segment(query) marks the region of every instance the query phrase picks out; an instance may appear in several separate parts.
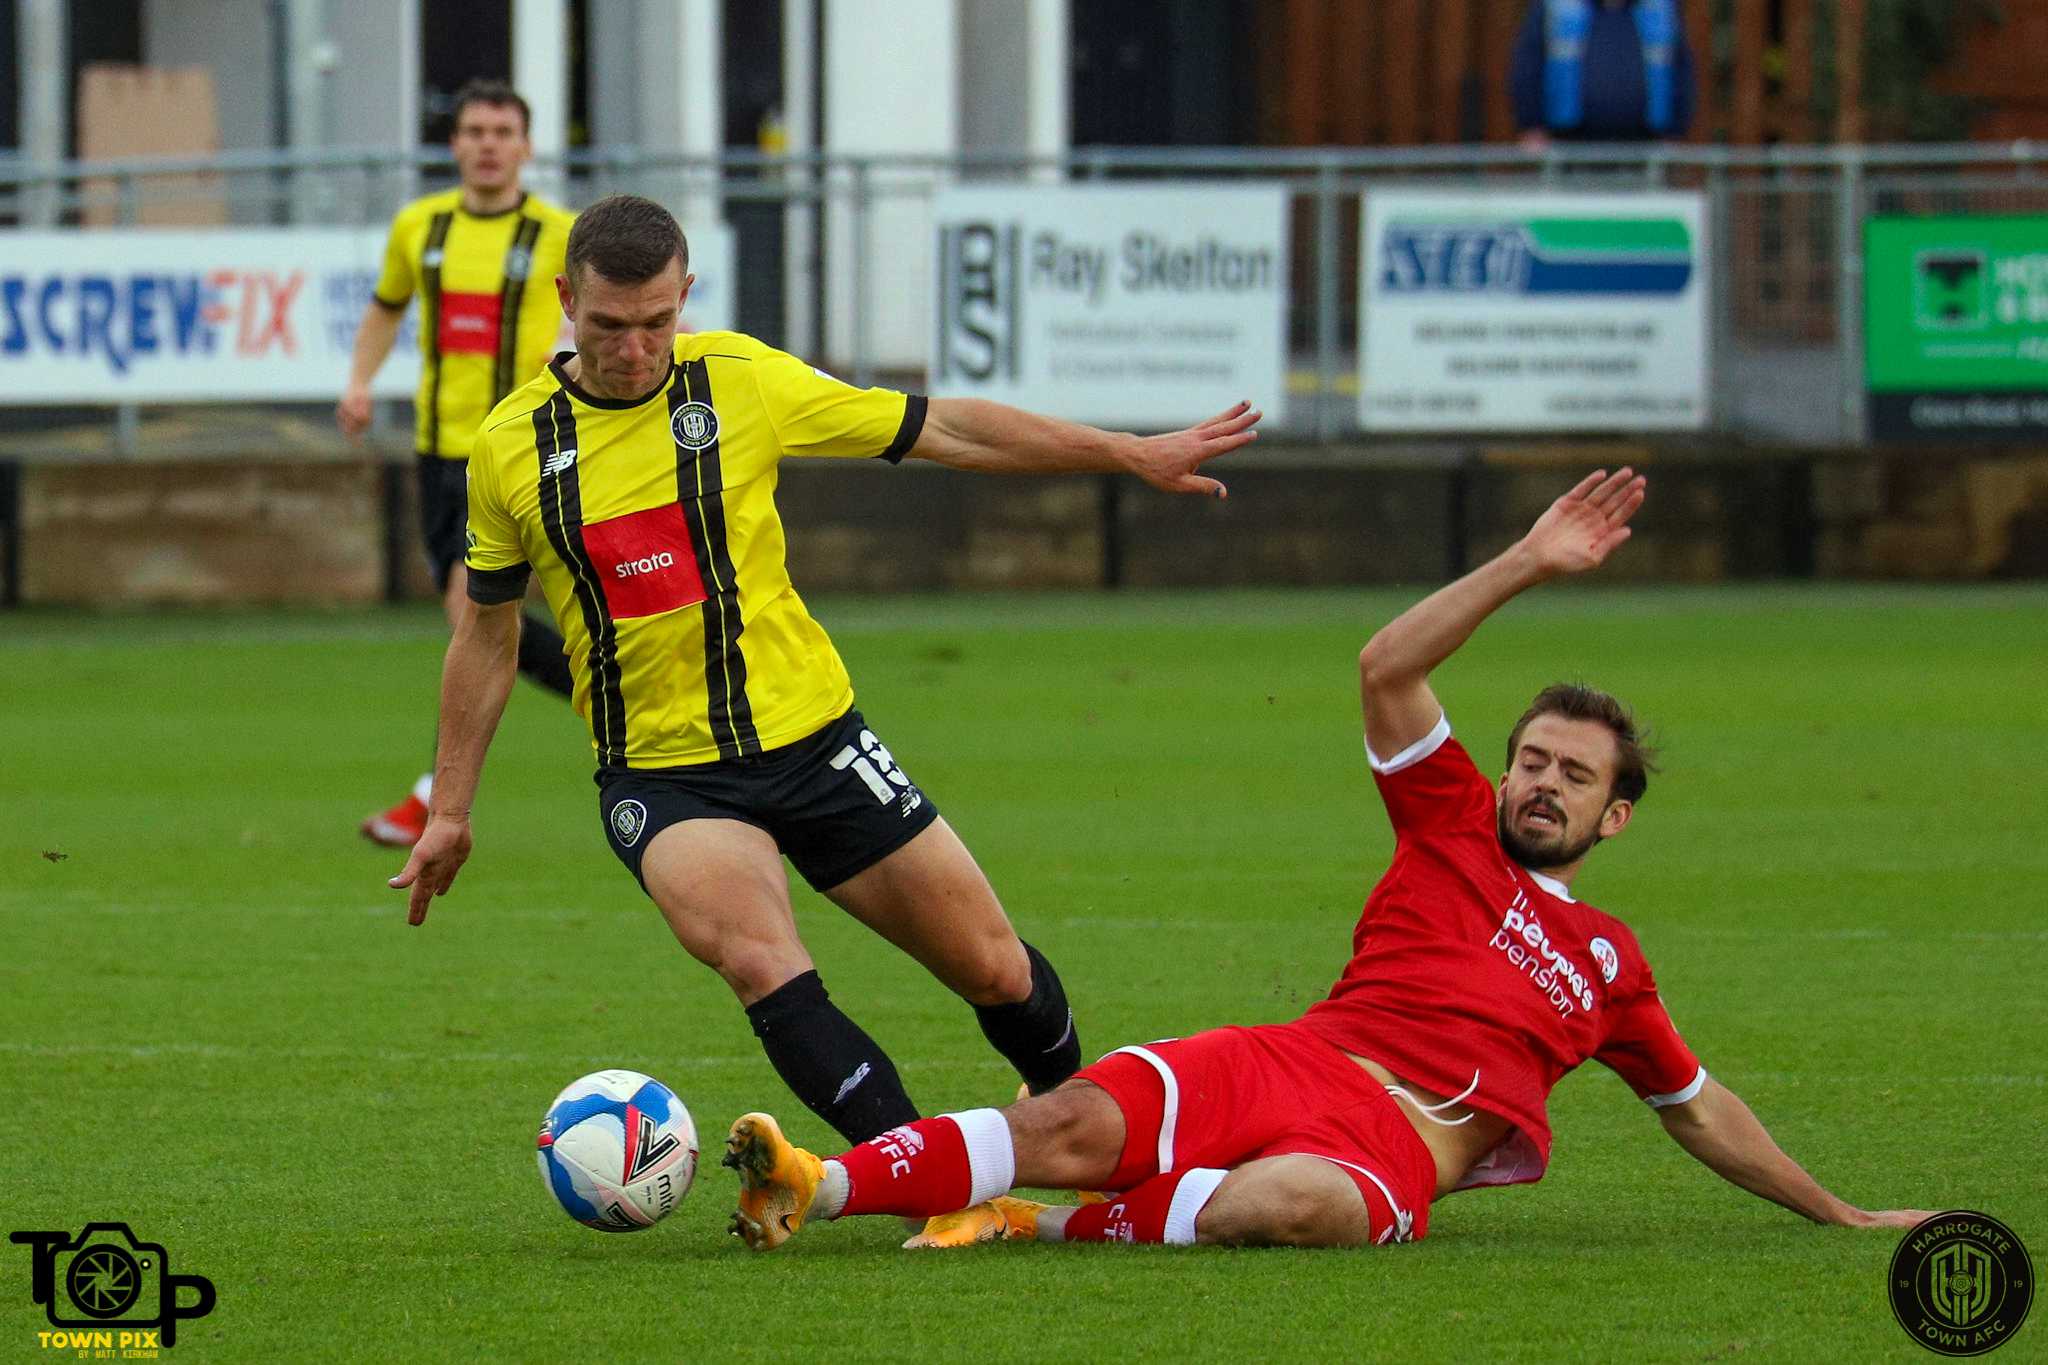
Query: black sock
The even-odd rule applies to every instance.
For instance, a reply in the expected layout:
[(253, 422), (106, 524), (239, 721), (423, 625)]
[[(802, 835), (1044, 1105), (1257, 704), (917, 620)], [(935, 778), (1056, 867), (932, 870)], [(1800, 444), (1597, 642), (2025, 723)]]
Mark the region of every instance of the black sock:
[(831, 1002), (816, 970), (803, 973), (746, 1008), (746, 1012), (770, 1062), (793, 1093), (853, 1146), (920, 1117), (887, 1054), (856, 1024)]
[(519, 671), (535, 683), (566, 697), (573, 695), (573, 680), (562, 637), (551, 625), (528, 613), (524, 615), (518, 644), (517, 661)]
[(975, 1007), (982, 1030), (990, 1042), (1015, 1068), (1034, 1095), (1049, 1091), (1073, 1075), (1080, 1068), (1080, 1046), (1072, 1015), (1057, 973), (1038, 950), (1027, 943), (1023, 945), (1031, 964), (1031, 994), (1024, 1002)]

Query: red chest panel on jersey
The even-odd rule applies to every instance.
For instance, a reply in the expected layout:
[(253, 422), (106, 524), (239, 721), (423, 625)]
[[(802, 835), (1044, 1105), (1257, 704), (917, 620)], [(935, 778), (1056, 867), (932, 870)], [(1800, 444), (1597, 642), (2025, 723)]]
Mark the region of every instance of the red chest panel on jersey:
[(646, 617), (704, 602), (706, 594), (681, 506), (673, 503), (584, 526), (583, 540), (602, 589), (610, 615), (615, 619)]
[(437, 336), (440, 353), (476, 353), (492, 355), (497, 353), (502, 301), (499, 294), (444, 292), (440, 298)]

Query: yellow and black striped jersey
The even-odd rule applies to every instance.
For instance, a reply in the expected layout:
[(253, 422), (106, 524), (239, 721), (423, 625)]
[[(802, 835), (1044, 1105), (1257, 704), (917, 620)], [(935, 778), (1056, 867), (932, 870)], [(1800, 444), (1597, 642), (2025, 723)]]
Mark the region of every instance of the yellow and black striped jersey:
[(572, 213), (528, 193), (515, 208), (485, 216), (463, 210), (459, 188), (418, 199), (394, 217), (375, 294), (380, 305), (402, 310), (416, 293), (422, 302), (418, 330), (423, 363), (417, 402), (416, 448), (421, 454), (466, 457), (478, 426), (495, 403), (540, 370), (547, 360), (563, 321), (554, 280), (562, 271)]
[(470, 452), (468, 555), (470, 594), (482, 603), (514, 600), (535, 569), (565, 639), (576, 680), (575, 707), (590, 722), (600, 765), (653, 769), (739, 757), (792, 743), (844, 713), (854, 702), (850, 678), (832, 643), (808, 613), (786, 573), (784, 536), (774, 497), (784, 456), (875, 457), (898, 462), (922, 430), (927, 400), (884, 389), (857, 389), (751, 337), (729, 331), (679, 335), (668, 380), (641, 400), (605, 400), (580, 390), (557, 360), (491, 411)]

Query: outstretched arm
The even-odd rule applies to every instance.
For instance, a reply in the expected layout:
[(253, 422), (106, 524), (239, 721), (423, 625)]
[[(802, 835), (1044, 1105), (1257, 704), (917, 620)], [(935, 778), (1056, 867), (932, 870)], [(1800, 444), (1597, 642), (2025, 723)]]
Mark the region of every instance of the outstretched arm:
[(1262, 414), (1245, 401), (1201, 424), (1179, 431), (1143, 437), (1046, 417), (985, 399), (933, 399), (929, 400), (924, 427), (908, 454), (955, 468), (994, 473), (1130, 473), (1163, 491), (1226, 497), (1224, 484), (1196, 472), (1203, 463), (1254, 441)]
[(1431, 595), (1376, 632), (1359, 656), (1367, 743), (1373, 753), (1387, 760), (1429, 734), (1443, 713), (1427, 682), (1431, 671), (1464, 644), (1483, 621), (1514, 596), (1554, 577), (1594, 569), (1631, 534), (1627, 524), (1644, 500), (1647, 480), (1625, 467), (1611, 475), (1597, 470), (1552, 504), (1519, 542), (1491, 561)]
[(403, 307), (393, 308), (374, 299), (365, 308), (352, 350), (350, 370), (344, 394), (336, 407), (337, 423), (343, 433), (353, 439), (366, 429), (371, 418), (373, 399), (369, 385), (394, 346), (405, 312)]
[(400, 874), (389, 881), (394, 889), (409, 889), (408, 923), (422, 924), (432, 898), (446, 893), (471, 850), (470, 813), (485, 757), (515, 680), (521, 604), (519, 600), (485, 605), (466, 599), (445, 657), (440, 706), (438, 751), (427, 826)]
[(1729, 1182), (1818, 1223), (1851, 1227), (1911, 1227), (1933, 1214), (1929, 1211), (1904, 1209), (1868, 1211), (1852, 1206), (1828, 1191), (1780, 1149), (1746, 1103), (1710, 1076), (1693, 1099), (1657, 1111), (1666, 1131), (1695, 1158)]

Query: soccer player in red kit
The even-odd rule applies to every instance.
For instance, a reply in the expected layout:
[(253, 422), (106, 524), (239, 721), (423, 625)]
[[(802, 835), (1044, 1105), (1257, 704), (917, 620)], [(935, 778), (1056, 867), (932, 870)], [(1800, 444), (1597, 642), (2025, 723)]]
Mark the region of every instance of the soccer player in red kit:
[[(1595, 844), (1625, 831), (1646, 786), (1648, 760), (1627, 709), (1603, 692), (1564, 684), (1544, 690), (1514, 728), (1499, 783), (1488, 782), (1453, 733), (1427, 680), (1499, 606), (1542, 581), (1595, 568), (1626, 539), (1646, 481), (1626, 469), (1592, 474), (1555, 502), (1516, 546), (1411, 608), (1372, 637), (1360, 657), (1366, 752), (1397, 838), (1393, 861), (1364, 904), (1349, 963), (1328, 996), (1292, 1023), (1216, 1029), (1180, 1039), (1118, 1049), (1049, 1094), (901, 1126), (826, 1161), (789, 1143), (768, 1114), (746, 1114), (732, 1126), (726, 1159), (742, 1181), (734, 1230), (758, 1251), (777, 1246), (806, 1222), (857, 1213), (931, 1217), (909, 1246), (946, 1246), (1001, 1239), (1344, 1246), (1412, 1241), (1425, 1235), (1432, 1200), (1457, 1189), (1539, 1180), (1550, 1154), (1546, 1096), (1562, 1076), (1590, 1058), (1620, 1074), (1689, 1153), (1727, 1180), (1821, 1224), (1908, 1227), (1931, 1215), (1917, 1210), (1862, 1211), (1831, 1194), (1781, 1151), (1742, 1100), (1708, 1075), (1671, 1022), (1639, 944), (1624, 922), (1574, 898), (1569, 887)], [(1006, 1196), (1013, 1186), (1116, 1190), (1106, 1202), (1078, 1207), (1044, 1205)]]

